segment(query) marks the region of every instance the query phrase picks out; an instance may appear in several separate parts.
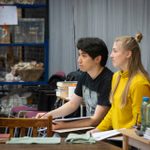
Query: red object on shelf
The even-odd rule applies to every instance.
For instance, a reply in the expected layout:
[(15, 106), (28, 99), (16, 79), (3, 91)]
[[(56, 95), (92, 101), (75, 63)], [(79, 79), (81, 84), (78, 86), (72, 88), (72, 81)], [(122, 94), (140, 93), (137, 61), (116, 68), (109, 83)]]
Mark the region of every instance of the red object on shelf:
[(10, 140), (10, 136), (11, 138), (10, 134), (0, 134), (0, 143), (6, 143), (6, 141)]

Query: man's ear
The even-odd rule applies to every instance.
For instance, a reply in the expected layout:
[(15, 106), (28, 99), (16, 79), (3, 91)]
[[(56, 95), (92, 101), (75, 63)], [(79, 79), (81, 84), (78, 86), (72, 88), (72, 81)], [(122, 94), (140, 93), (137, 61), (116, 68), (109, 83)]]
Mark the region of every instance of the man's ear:
[(95, 60), (97, 63), (100, 63), (102, 58), (102, 56), (100, 55), (96, 57)]

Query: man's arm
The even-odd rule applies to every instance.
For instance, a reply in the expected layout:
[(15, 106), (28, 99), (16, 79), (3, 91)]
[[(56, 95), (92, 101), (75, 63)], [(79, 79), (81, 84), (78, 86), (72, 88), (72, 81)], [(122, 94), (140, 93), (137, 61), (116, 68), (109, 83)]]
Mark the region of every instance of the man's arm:
[(83, 127), (92, 126), (96, 127), (103, 119), (107, 113), (110, 107), (98, 105), (97, 104), (94, 115), (89, 118), (81, 120), (66, 122), (56, 122), (53, 126), (53, 128), (54, 130), (59, 129), (74, 128)]
[(62, 117), (66, 116), (70, 114), (76, 110), (78, 108), (82, 101), (82, 98), (78, 96), (75, 94), (74, 94), (71, 99), (72, 100), (70, 100), (66, 103), (60, 107), (45, 114), (43, 113), (38, 113), (36, 116), (36, 118), (48, 118), (50, 116), (54, 117), (52, 118)]

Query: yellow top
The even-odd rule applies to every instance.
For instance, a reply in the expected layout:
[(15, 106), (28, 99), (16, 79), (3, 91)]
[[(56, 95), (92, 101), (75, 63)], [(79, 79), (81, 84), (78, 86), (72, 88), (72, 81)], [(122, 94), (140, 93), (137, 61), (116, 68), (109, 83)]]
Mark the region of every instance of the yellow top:
[(107, 114), (104, 119), (97, 127), (100, 131), (110, 130), (111, 129), (130, 128), (134, 126), (136, 124), (137, 116), (138, 114), (138, 123), (141, 122), (141, 108), (142, 98), (143, 96), (147, 96), (150, 97), (150, 84), (146, 78), (140, 73), (139, 73), (132, 79), (128, 93), (127, 99), (127, 103), (122, 109), (120, 106), (121, 101), (122, 93), (124, 89), (128, 79), (128, 72), (124, 72), (122, 73), (119, 71), (113, 75), (112, 84), (112, 90), (115, 85), (116, 82), (119, 75), (120, 73), (121, 77), (118, 86), (114, 95), (113, 102), (111, 108)]

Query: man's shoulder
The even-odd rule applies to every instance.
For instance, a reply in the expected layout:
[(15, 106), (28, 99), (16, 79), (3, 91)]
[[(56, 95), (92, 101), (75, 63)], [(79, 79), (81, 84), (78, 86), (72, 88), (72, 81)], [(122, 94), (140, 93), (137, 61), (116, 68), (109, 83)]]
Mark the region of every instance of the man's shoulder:
[(88, 73), (86, 72), (82, 72), (80, 76), (80, 80), (87, 79), (85, 78), (89, 77)]
[(105, 67), (104, 69), (104, 73), (108, 74), (112, 76), (113, 74), (113, 73), (109, 68)]
[(102, 79), (107, 80), (111, 80), (113, 75), (113, 72), (109, 69), (106, 67), (103, 69), (103, 71), (100, 76), (101, 76)]

